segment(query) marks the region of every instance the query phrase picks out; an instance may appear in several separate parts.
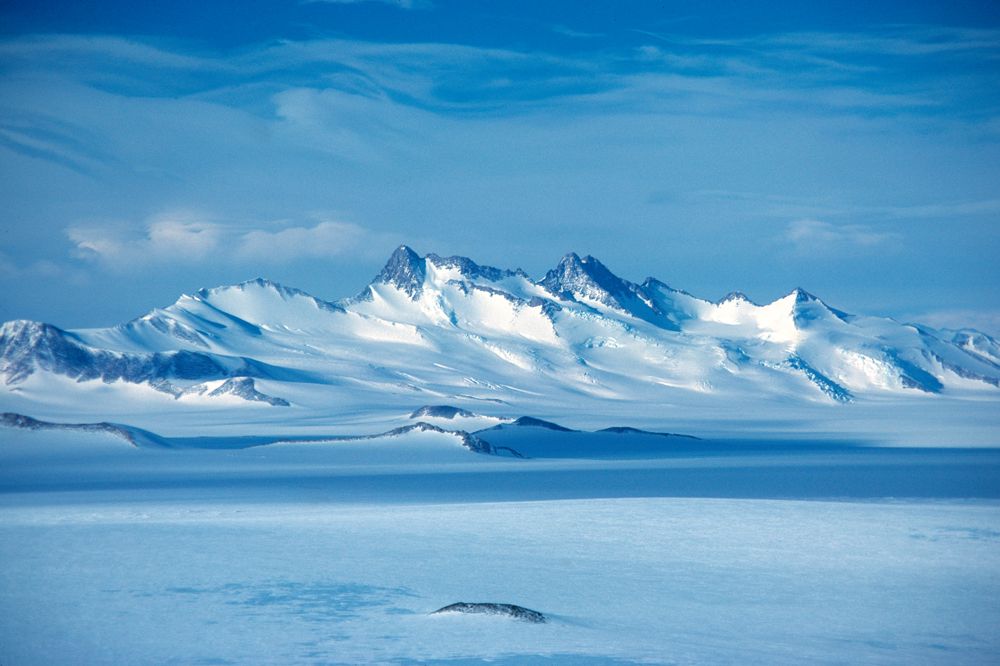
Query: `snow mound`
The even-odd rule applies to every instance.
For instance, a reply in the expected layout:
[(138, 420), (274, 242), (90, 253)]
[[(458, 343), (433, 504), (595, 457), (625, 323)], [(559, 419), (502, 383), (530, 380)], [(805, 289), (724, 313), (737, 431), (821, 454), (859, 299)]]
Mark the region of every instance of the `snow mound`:
[(412, 412), (409, 417), (412, 419), (427, 417), (432, 417), (446, 419), (455, 419), (456, 417), (473, 418), (479, 415), (467, 410), (447, 405), (425, 405)]
[(250, 402), (262, 402), (274, 406), (290, 406), (289, 402), (283, 398), (267, 395), (257, 390), (254, 379), (247, 377), (233, 377), (217, 385), (206, 383), (197, 385), (179, 392), (178, 397), (194, 395), (212, 397), (232, 396)]

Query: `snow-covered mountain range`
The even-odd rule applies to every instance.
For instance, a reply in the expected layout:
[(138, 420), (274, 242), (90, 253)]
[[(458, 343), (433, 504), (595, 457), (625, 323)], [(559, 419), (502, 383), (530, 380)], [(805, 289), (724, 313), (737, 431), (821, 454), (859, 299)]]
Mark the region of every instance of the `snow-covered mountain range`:
[(156, 410), (252, 407), (274, 411), (273, 419), (304, 419), (311, 415), (348, 415), (407, 412), (424, 403), (447, 403), (480, 412), (557, 415), (638, 413), (645, 423), (689, 405), (713, 409), (733, 404), (842, 405), (879, 399), (936, 396), (996, 407), (1000, 401), (1000, 342), (974, 330), (947, 331), (885, 318), (849, 315), (801, 289), (762, 306), (735, 292), (717, 303), (701, 299), (650, 278), (639, 284), (618, 277), (594, 257), (569, 254), (539, 280), (520, 271), (481, 266), (464, 257), (423, 256), (401, 245), (375, 279), (358, 296), (332, 302), (262, 279), (201, 291), (112, 328), (65, 330), (41, 322), (11, 321), (0, 326), (0, 403), (27, 411), (33, 405), (84, 405), (156, 402)]

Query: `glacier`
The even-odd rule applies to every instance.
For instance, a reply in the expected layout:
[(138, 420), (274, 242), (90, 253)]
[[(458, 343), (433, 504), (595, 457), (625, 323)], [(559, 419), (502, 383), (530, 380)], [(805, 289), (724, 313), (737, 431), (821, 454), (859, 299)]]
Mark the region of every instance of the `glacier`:
[[(421, 427), (365, 439), (280, 442), (240, 449), (135, 445), (114, 426), (60, 429), (27, 421), (0, 432), (0, 650), (4, 663), (158, 664), (163, 663), (388, 664), (601, 664), (991, 664), (999, 651), (1000, 455), (996, 449), (913, 449), (803, 445), (704, 448), (700, 439), (662, 458), (518, 458), (471, 454), (450, 431)], [(502, 614), (434, 613), (460, 601), (525, 608), (545, 615), (545, 624), (527, 623)], [(548, 437), (576, 437), (572, 431), (507, 422), (503, 432), (529, 431), (536, 448), (559, 446)]]

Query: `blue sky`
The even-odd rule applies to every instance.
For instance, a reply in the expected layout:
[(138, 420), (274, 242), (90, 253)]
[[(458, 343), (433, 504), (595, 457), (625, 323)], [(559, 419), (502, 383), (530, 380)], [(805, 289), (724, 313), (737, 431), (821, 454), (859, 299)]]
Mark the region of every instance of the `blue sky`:
[(842, 309), (1000, 332), (1000, 12), (992, 3), (874, 2), (846, 11), (842, 3), (652, 2), (448, 2), (437, 0), (342, 2), (7, 2), (0, 9), (0, 277), (5, 284), (0, 319), (32, 318), (68, 327), (110, 325), (171, 302), (182, 292), (262, 275), (331, 299), (359, 292), (397, 244), (406, 242), (422, 253), (457, 254), (540, 276), (569, 250), (596, 255), (618, 274), (637, 281), (649, 275), (709, 299), (739, 288), (757, 301), (769, 301), (800, 285)]

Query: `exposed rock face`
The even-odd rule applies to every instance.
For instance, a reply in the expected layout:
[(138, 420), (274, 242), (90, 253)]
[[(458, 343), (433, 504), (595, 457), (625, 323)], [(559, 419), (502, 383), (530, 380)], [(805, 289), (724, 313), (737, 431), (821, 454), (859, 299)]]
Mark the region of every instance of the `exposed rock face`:
[[(202, 380), (223, 379), (234, 375), (253, 376), (268, 376), (268, 365), (249, 359), (183, 350), (164, 352), (123, 352), (93, 348), (81, 342), (75, 334), (44, 323), (18, 320), (4, 323), (0, 328), (0, 375), (5, 376), (7, 385), (19, 383), (38, 370), (64, 375), (81, 382), (96, 379), (106, 382), (123, 381), (132, 383), (155, 382), (159, 380)], [(236, 366), (235, 370), (229, 370), (226, 366)]]
[(516, 426), (527, 426), (538, 427), (563, 432), (573, 432), (573, 430), (553, 422), (528, 416), (521, 416), (509, 425)]
[[(70, 430), (88, 432), (105, 432), (125, 440), (134, 446), (153, 446), (169, 448), (185, 448), (194, 446), (184, 438), (169, 438), (131, 425), (105, 422), (93, 423), (57, 423), (40, 420), (22, 414), (8, 412), (0, 414), (0, 426), (30, 430)], [(247, 444), (233, 448), (242, 448), (280, 442), (308, 443), (313, 442), (370, 440), (402, 435), (412, 432), (434, 432), (457, 438), (463, 447), (474, 453), (505, 457), (524, 458), (522, 454), (508, 447), (494, 446), (476, 435), (461, 430), (451, 431), (423, 422), (419, 422), (382, 433), (356, 436), (344, 435), (310, 438), (297, 437), (288, 439), (276, 436), (271, 440), (253, 436), (243, 437)]]
[(658, 306), (654, 297), (643, 287), (618, 277), (596, 258), (589, 255), (582, 258), (571, 252), (562, 258), (559, 264), (537, 283), (558, 297), (574, 301), (594, 301), (621, 312), (649, 322), (667, 330), (677, 330), (676, 323)]
[(614, 426), (603, 428), (595, 432), (622, 434), (627, 434), (650, 435), (664, 437), (683, 438), (696, 440), (701, 438), (692, 435), (651, 431), (636, 428), (627, 426)]
[[(522, 271), (501, 269), (478, 264), (468, 258), (459, 256), (441, 257), (432, 253), (423, 258), (406, 245), (402, 245), (394, 251), (374, 282), (391, 285), (406, 293), (411, 299), (416, 300), (422, 293), (428, 270), (428, 263), (439, 269), (457, 269), (464, 278), (471, 280), (481, 278), (494, 283), (507, 277), (517, 276), (528, 277)], [(370, 288), (366, 288), (356, 299), (361, 300), (369, 300), (371, 296)]]
[(7, 412), (0, 415), (0, 426), (30, 430), (66, 430), (73, 431), (107, 433), (124, 440), (134, 446), (166, 445), (164, 440), (153, 433), (134, 427), (105, 422), (93, 423), (55, 423), (36, 419), (25, 415)]
[(421, 292), (426, 274), (425, 260), (418, 255), (409, 247), (402, 245), (391, 255), (386, 265), (377, 277), (376, 281), (394, 286), (408, 294), (413, 299), (417, 298)]
[(718, 304), (727, 303), (733, 301), (739, 301), (751, 304), (752, 305), (760, 305), (755, 303), (745, 294), (739, 291), (733, 291), (717, 301)]
[(454, 613), (477, 614), (504, 616), (531, 623), (546, 623), (547, 619), (543, 613), (516, 605), (510, 604), (476, 602), (477, 603), (459, 602), (444, 607), (433, 612), (432, 614)]
[(468, 258), (459, 256), (441, 257), (432, 253), (425, 258), (439, 268), (455, 268), (465, 277), (470, 279), (481, 278), (495, 282), (508, 277), (517, 276), (528, 277), (523, 271), (502, 269), (478, 264)]
[(570, 253), (564, 256), (556, 268), (549, 271), (539, 283), (554, 294), (587, 297), (613, 307), (622, 307), (622, 301), (631, 294), (631, 284), (616, 276), (594, 257), (588, 255), (582, 259), (576, 253)]
[(826, 394), (835, 400), (842, 402), (849, 402), (853, 400), (853, 396), (850, 391), (828, 377), (824, 375), (810, 365), (797, 355), (792, 355), (785, 361), (784, 366), (792, 370), (796, 370), (801, 372), (815, 385)]
[(212, 390), (207, 392), (207, 396), (213, 397), (227, 395), (232, 395), (248, 401), (259, 402), (264, 402), (273, 406), (290, 406), (289, 402), (283, 398), (267, 395), (257, 390), (253, 379), (248, 377), (235, 377), (227, 380), (220, 386)]
[(463, 446), (473, 452), (487, 455), (510, 456), (520, 458), (525, 457), (518, 452), (507, 447), (495, 447), (490, 443), (475, 434), (471, 434), (462, 430), (446, 430), (434, 425), (421, 421), (414, 424), (400, 427), (381, 434), (360, 437), (357, 439), (369, 439), (387, 436), (395, 436), (405, 434), (413, 431), (442, 433), (457, 437)]

